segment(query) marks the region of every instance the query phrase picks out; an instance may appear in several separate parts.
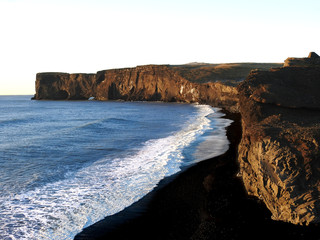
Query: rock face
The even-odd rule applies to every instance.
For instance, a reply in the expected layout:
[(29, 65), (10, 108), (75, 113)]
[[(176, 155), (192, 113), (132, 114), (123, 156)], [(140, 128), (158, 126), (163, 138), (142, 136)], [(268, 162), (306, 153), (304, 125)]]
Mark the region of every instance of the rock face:
[(242, 116), (242, 123), (243, 133), (241, 142), (239, 146), (239, 154), (240, 172), (246, 189), (249, 194), (259, 197), (271, 211), (273, 219), (290, 222), (296, 224), (306, 224), (320, 222), (320, 99), (320, 67), (315, 64), (319, 59), (313, 53), (311, 58), (286, 60), (285, 67), (273, 69), (269, 71), (252, 71), (246, 80), (238, 86), (240, 111)]
[(57, 73), (38, 73), (36, 77), (36, 93), (34, 99), (40, 100), (42, 99), (46, 99), (63, 100), (67, 99), (74, 100), (80, 100), (87, 99), (92, 96), (96, 80), (95, 74), (79, 74)]
[(176, 71), (168, 66), (160, 65), (147, 65), (134, 68), (117, 69), (100, 71), (95, 74), (78, 74), (56, 73), (38, 73), (36, 79), (36, 93), (33, 99), (42, 100), (40, 99), (68, 100), (76, 99), (81, 100), (93, 97), (97, 100), (154, 101), (198, 103), (207, 103), (219, 107), (223, 107), (236, 112), (238, 100), (236, 88), (219, 83), (204, 83), (206, 84), (193, 83), (185, 79)]

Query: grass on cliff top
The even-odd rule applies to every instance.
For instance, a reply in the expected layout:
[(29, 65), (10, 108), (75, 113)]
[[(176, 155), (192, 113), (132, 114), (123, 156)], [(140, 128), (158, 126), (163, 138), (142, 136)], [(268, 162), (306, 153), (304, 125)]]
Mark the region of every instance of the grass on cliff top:
[(271, 68), (283, 67), (283, 63), (232, 63), (218, 64), (196, 63), (189, 63), (191, 64), (177, 65), (170, 65), (170, 67), (177, 71), (183, 77), (192, 82), (203, 83), (220, 81), (228, 85), (235, 86), (246, 78), (252, 69), (268, 70)]

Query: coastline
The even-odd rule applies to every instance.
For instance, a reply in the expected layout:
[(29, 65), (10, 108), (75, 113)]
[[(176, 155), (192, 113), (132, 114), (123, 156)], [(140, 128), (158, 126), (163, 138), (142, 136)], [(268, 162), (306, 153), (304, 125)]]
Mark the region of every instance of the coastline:
[[(160, 181), (155, 189), (138, 201), (115, 215), (108, 216), (100, 221), (84, 229), (82, 232), (78, 233), (74, 239), (78, 240), (101, 239), (132, 239), (132, 237), (139, 239), (187, 239), (192, 232), (198, 230), (194, 228), (200, 225), (202, 221), (208, 218), (205, 208), (207, 204), (207, 195), (203, 183), (204, 178), (210, 174), (223, 160), (225, 155), (229, 155), (229, 151), (235, 154), (236, 146), (240, 141), (241, 133), (236, 137), (233, 133), (241, 131), (240, 120), (240, 114), (235, 114), (225, 111), (220, 111), (226, 115), (222, 118), (230, 119), (234, 121), (227, 129), (227, 135), (233, 135), (228, 138), (230, 144), (229, 149), (225, 154), (199, 162), (187, 167), (181, 171)], [(185, 227), (186, 222), (189, 226), (183, 234), (179, 231)]]
[(117, 214), (108, 217), (86, 228), (74, 238), (78, 240), (103, 239), (169, 239), (240, 239), (244, 238), (255, 239), (261, 234), (265, 237), (271, 237), (297, 239), (314, 239), (320, 236), (317, 225), (311, 225), (307, 227), (294, 225), (288, 223), (273, 221), (270, 213), (263, 203), (254, 198), (248, 197), (241, 181), (236, 175), (239, 169), (237, 158), (237, 148), (241, 138), (241, 122), (240, 115), (224, 111), (225, 117), (234, 121), (227, 129), (227, 136), (230, 143), (228, 151), (222, 155), (200, 162), (189, 168), (173, 176), (163, 179), (155, 189), (140, 200)]
[(152, 192), (137, 202), (117, 214), (110, 216), (88, 228), (78, 235), (75, 239), (130, 239), (134, 238), (145, 239), (226, 239), (255, 238), (261, 234), (265, 237), (300, 239), (320, 239), (319, 229), (319, 162), (319, 100), (318, 96), (319, 82), (319, 56), (313, 52), (306, 58), (288, 58), (283, 66), (266, 70), (253, 69), (244, 81), (233, 85), (217, 82), (209, 82), (204, 84), (187, 79), (189, 69), (171, 69), (166, 66), (147, 65), (129, 69), (99, 71), (95, 76), (83, 74), (38, 73), (36, 81), (36, 94), (33, 99), (76, 100), (93, 98), (100, 100), (185, 102), (189, 103), (197, 102), (223, 108), (226, 111), (242, 113), (233, 115), (227, 112), (227, 117), (236, 120), (227, 130), (227, 136), (231, 144), (229, 150), (223, 155), (200, 162), (171, 177), (162, 180)]

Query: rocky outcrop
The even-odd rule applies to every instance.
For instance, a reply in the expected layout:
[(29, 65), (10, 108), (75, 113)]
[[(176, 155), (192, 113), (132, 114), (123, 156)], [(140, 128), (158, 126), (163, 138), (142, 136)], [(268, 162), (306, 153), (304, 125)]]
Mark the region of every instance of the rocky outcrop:
[(320, 67), (320, 57), (314, 52), (310, 52), (310, 53), (307, 58), (293, 58), (291, 57), (286, 59), (284, 65), (284, 67)]
[(313, 52), (310, 52), (308, 56), (308, 58), (320, 58), (320, 57), (317, 53)]
[(161, 65), (147, 65), (134, 68), (117, 69), (100, 71), (95, 74), (78, 74), (56, 73), (38, 73), (36, 79), (36, 92), (34, 99), (40, 100), (43, 99), (66, 100), (77, 99), (81, 100), (93, 97), (97, 100), (154, 101), (198, 103), (207, 103), (219, 107), (223, 107), (232, 111), (236, 111), (238, 101), (236, 88), (218, 82), (201, 84), (190, 82), (173, 69), (167, 66)]
[(238, 86), (240, 111), (242, 116), (242, 123), (243, 133), (241, 142), (239, 146), (239, 154), (240, 172), (246, 189), (249, 194), (259, 197), (266, 205), (271, 212), (273, 219), (290, 222), (296, 224), (306, 224), (320, 222), (320, 99), (320, 68), (315, 64), (319, 58), (314, 57), (310, 58), (294, 60), (290, 58), (286, 60), (285, 67), (273, 69), (269, 71), (252, 71), (245, 81)]

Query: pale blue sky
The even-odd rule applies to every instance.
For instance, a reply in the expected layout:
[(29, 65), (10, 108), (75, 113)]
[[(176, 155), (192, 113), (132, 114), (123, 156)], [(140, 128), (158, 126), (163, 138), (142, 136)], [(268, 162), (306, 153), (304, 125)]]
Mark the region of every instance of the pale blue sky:
[(320, 0), (270, 0), (266, 1), (256, 0), (237, 1), (233, 0), (188, 0), (166, 0), (152, 1), (140, 0), (136, 1), (122, 0), (11, 0), (0, 0), (0, 62), (1, 66), (0, 83), (0, 94), (33, 94), (36, 72), (53, 71), (76, 72), (95, 72), (103, 69), (129, 67), (145, 64), (179, 64), (197, 61), (213, 63), (238, 62), (281, 62), (288, 57), (305, 57), (311, 50), (320, 53)]

